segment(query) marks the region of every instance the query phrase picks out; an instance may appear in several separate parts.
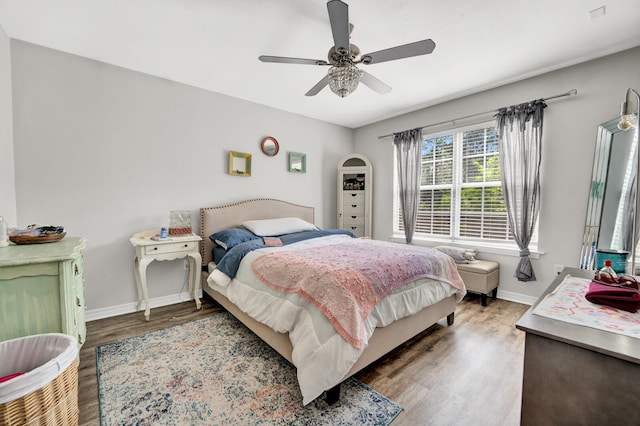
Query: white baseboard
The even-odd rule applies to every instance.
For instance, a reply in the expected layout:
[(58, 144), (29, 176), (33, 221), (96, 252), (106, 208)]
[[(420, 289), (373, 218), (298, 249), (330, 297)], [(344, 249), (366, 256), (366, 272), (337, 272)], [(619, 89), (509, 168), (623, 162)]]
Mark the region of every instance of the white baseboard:
[(498, 286), (497, 298), (509, 301), (528, 305), (530, 306), (534, 304), (538, 299), (537, 297), (529, 296), (518, 293), (511, 292), (505, 291), (501, 291)]
[[(136, 308), (137, 302), (134, 302), (125, 304), (103, 308), (87, 310), (85, 314), (85, 319), (87, 322), (110, 317), (136, 312)], [(181, 293), (150, 299), (149, 304), (151, 308), (160, 307), (192, 300), (190, 297), (188, 292), (183, 292)], [(141, 303), (141, 316), (144, 311), (144, 302)]]

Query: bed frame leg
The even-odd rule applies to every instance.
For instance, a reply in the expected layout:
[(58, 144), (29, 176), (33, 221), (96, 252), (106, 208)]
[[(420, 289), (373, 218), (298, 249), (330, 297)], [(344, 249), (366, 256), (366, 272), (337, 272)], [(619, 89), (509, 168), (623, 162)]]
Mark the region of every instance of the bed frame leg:
[(453, 312), (447, 316), (447, 325), (449, 326), (453, 325), (454, 321), (455, 312)]
[(332, 388), (326, 391), (326, 401), (328, 405), (332, 405), (336, 403), (340, 398), (340, 383)]

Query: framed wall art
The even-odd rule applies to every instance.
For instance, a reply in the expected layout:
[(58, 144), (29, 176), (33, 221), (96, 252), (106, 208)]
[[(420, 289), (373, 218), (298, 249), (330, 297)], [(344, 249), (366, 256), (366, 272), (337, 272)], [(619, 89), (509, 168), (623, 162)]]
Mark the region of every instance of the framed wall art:
[(272, 157), (278, 154), (279, 150), (279, 143), (274, 137), (268, 136), (263, 138), (261, 142), (261, 151), (266, 155)]
[(244, 176), (248, 177), (251, 176), (251, 154), (238, 152), (234, 151), (229, 151), (229, 174), (239, 176)]
[(294, 152), (289, 152), (289, 171), (297, 173), (306, 173), (306, 154)]

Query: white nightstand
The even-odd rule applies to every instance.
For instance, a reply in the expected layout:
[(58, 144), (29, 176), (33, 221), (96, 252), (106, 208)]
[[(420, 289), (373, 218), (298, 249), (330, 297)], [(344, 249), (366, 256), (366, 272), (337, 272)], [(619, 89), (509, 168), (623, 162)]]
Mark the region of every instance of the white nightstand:
[(199, 297), (201, 255), (199, 249), (200, 236), (194, 235), (171, 237), (164, 240), (152, 240), (151, 237), (160, 234), (160, 229), (139, 232), (133, 235), (130, 240), (136, 251), (134, 262), (134, 269), (138, 295), (138, 301), (136, 309), (140, 310), (143, 297), (145, 304), (145, 319), (149, 321), (150, 313), (146, 277), (147, 266), (154, 260), (163, 261), (188, 257), (189, 263), (189, 294), (195, 300), (197, 309), (201, 309), (201, 303)]

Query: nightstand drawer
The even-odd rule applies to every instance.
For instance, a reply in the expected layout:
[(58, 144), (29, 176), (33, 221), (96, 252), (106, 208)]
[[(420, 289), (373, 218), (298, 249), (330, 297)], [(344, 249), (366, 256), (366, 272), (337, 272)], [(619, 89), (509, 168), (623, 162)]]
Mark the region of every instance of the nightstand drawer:
[(186, 241), (184, 242), (176, 242), (168, 243), (166, 242), (155, 245), (150, 245), (145, 247), (145, 254), (149, 255), (166, 253), (179, 252), (198, 251), (198, 242), (192, 241)]

